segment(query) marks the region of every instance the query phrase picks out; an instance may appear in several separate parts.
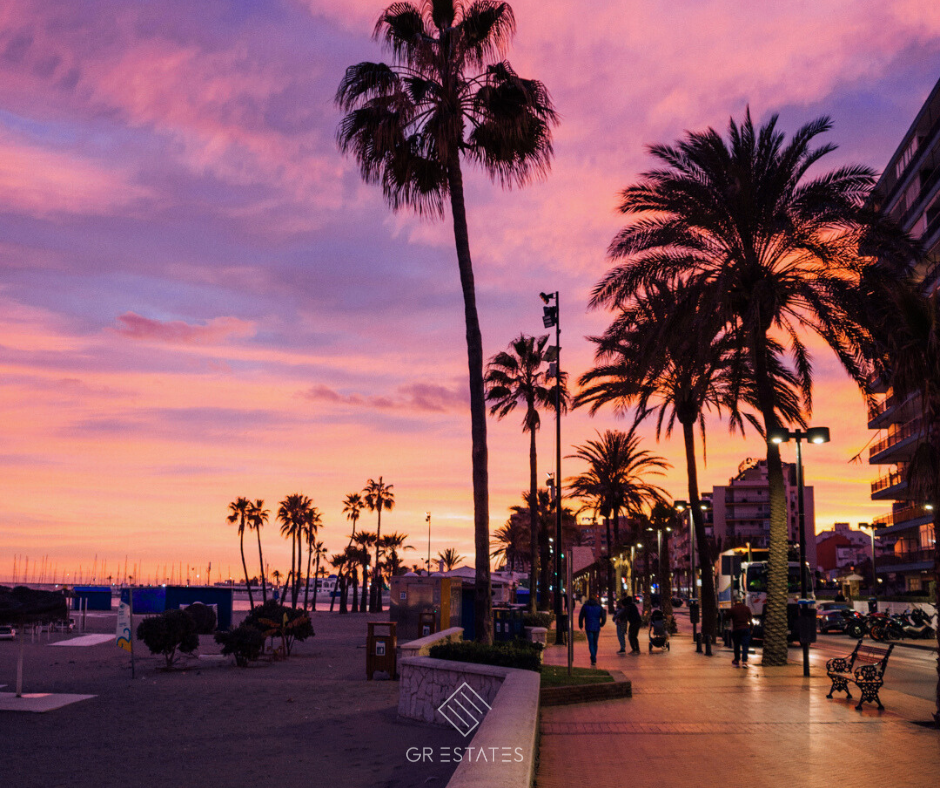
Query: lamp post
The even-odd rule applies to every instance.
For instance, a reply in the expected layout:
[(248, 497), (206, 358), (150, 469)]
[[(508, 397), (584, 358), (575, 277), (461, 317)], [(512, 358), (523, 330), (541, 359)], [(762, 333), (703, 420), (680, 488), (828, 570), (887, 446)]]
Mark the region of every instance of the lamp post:
[[(805, 511), (804, 502), (804, 485), (801, 443), (803, 439), (815, 444), (827, 443), (830, 439), (830, 432), (828, 427), (813, 427), (806, 430), (790, 430), (779, 428), (770, 432), (769, 441), (778, 444), (794, 439), (796, 444), (797, 476), (797, 496), (799, 537), (800, 573), (800, 593), (803, 600), (807, 599), (806, 564)], [(803, 653), (803, 676), (810, 677), (809, 664), (809, 638), (801, 636), (801, 641)], [(801, 608), (800, 614), (804, 613)]]
[[(556, 445), (555, 492), (556, 521), (555, 536), (554, 566), (555, 584), (554, 602), (556, 645), (562, 645), (565, 641), (565, 633), (560, 623), (562, 619), (562, 572), (561, 568), (562, 528), (561, 435), (561, 377), (560, 354), (560, 305), (559, 290), (552, 293), (540, 293), (540, 297), (543, 302), (543, 326), (547, 328), (556, 327), (556, 339), (554, 356), (555, 374)], [(554, 300), (554, 306), (549, 305)]]
[(875, 543), (875, 534), (876, 528), (875, 524), (859, 523), (859, 527), (865, 530), (869, 530), (871, 538), (872, 562), (872, 596), (877, 604), (877, 579), (876, 566)]
[[(701, 614), (701, 608), (698, 591), (697, 576), (695, 561), (695, 536), (695, 516), (692, 506), (686, 501), (678, 500), (674, 502), (674, 508), (681, 513), (688, 510), (689, 516), (690, 548), (689, 547), (690, 563), (690, 619), (695, 618), (692, 614), (692, 605), (694, 604)], [(702, 639), (697, 635), (697, 624), (693, 621), (692, 625), (693, 631), (693, 639), (696, 644), (696, 653), (702, 653)], [(700, 518), (704, 513), (710, 506), (699, 498)], [(705, 643), (705, 656), (712, 656), (710, 636)]]
[(431, 544), (431, 513), (429, 510), (426, 514), (426, 521), (428, 525), (428, 542), (427, 565), (427, 573), (430, 577)]

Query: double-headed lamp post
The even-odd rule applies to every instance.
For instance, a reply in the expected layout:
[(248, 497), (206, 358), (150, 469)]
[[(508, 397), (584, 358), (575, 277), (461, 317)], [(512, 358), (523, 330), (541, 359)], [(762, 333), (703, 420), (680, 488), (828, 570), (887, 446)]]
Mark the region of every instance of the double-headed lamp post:
[[(683, 500), (676, 500), (673, 507), (680, 513), (689, 510), (689, 521), (690, 545), (689, 552), (690, 560), (690, 619), (692, 618), (691, 605), (694, 603), (700, 611), (698, 588), (696, 581), (695, 548), (695, 519), (692, 508), (688, 502)], [(696, 653), (702, 653), (702, 639), (697, 634), (697, 624), (692, 622), (693, 638), (696, 644)], [(705, 512), (710, 506), (700, 499), (699, 508), (703, 517)], [(705, 648), (706, 655), (711, 656), (711, 638), (706, 641)]]
[(555, 580), (554, 607), (556, 626), (556, 645), (564, 644), (565, 633), (560, 623), (562, 619), (562, 591), (563, 583), (561, 565), (562, 541), (561, 427), (561, 376), (560, 353), (560, 305), (559, 290), (552, 293), (540, 293), (540, 297), (543, 302), (543, 326), (547, 328), (556, 327), (556, 339), (554, 355), (555, 375), (556, 443), (556, 453), (555, 482), (554, 486), (556, 514), (554, 569)]
[[(812, 427), (805, 430), (788, 430), (784, 428), (779, 428), (771, 431), (768, 436), (771, 443), (779, 444), (794, 439), (796, 444), (797, 476), (797, 495), (799, 538), (800, 572), (800, 585), (801, 599), (807, 599), (806, 568), (806, 542), (805, 527), (804, 482), (801, 446), (802, 439), (814, 444), (822, 444), (830, 441), (830, 430), (826, 427)], [(809, 677), (809, 644), (807, 638), (801, 636), (803, 655), (803, 675)]]
[(877, 582), (875, 544), (875, 539), (876, 525), (873, 523), (859, 523), (859, 528), (870, 531), (872, 556), (872, 596), (877, 604)]

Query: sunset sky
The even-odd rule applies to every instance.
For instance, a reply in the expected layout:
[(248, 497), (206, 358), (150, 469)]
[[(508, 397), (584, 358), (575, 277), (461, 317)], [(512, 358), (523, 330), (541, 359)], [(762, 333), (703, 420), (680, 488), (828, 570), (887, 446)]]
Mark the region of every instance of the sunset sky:
[[(425, 511), (433, 512), (432, 553), (451, 547), (472, 558), (469, 416), (462, 303), (450, 224), (393, 213), (336, 148), (334, 93), (346, 65), (384, 57), (370, 34), (383, 3), (372, 0), (186, 0), (63, 2), (11, 0), (0, 7), (0, 577), (10, 577), (14, 556), (48, 557), (64, 571), (97, 561), (142, 561), (144, 577), (166, 563), (213, 564), (213, 573), (240, 572), (236, 533), (225, 521), (228, 502), (239, 496), (264, 499), (272, 510), (288, 492), (309, 494), (325, 516), (322, 538), (332, 552), (346, 545), (341, 499), (378, 475), (393, 484), (398, 506), (383, 518), (383, 528), (410, 534), (409, 565), (426, 553)], [(759, 121), (777, 111), (787, 132), (822, 114), (832, 115), (837, 151), (824, 159), (824, 169), (852, 161), (882, 169), (940, 74), (940, 11), (935, 0), (820, 0), (786, 3), (514, 0), (518, 31), (509, 58), (519, 74), (544, 81), (561, 115), (550, 177), (525, 189), (505, 193), (472, 170), (466, 172), (470, 230), (485, 354), (491, 356), (521, 332), (542, 334), (539, 290), (561, 290), (563, 365), (575, 377), (588, 368), (592, 352), (583, 337), (603, 330), (608, 316), (586, 309), (588, 292), (606, 268), (605, 250), (618, 229), (617, 194), (651, 164), (644, 146), (741, 117), (747, 105)], [(807, 449), (807, 482), (815, 485), (817, 531), (839, 520), (866, 521), (888, 508), (868, 498), (876, 468), (848, 462), (870, 439), (863, 400), (827, 352), (816, 354), (816, 423), (831, 427), (833, 443)], [(489, 425), (491, 521), (498, 528), (528, 482), (528, 443), (515, 414)], [(726, 424), (711, 423), (701, 487), (726, 483), (742, 459), (763, 453), (760, 436), (728, 437)], [(564, 420), (563, 450), (617, 424), (611, 414), (573, 414)], [(661, 482), (677, 498), (687, 497), (679, 437), (655, 445), (651, 427), (647, 444), (676, 465)], [(289, 548), (271, 523), (263, 537), (272, 568), (289, 566)], [(553, 464), (553, 431), (540, 434), (540, 479)]]

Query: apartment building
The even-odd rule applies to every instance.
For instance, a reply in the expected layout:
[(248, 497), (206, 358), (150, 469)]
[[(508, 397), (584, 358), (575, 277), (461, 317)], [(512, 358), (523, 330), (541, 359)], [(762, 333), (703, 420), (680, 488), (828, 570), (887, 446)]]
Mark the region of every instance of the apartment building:
[[(883, 384), (875, 390), (883, 396), (869, 415), (869, 428), (880, 432), (869, 451), (869, 464), (882, 466), (882, 474), (871, 485), (871, 499), (891, 503), (891, 511), (875, 519), (878, 536), (894, 541), (894, 551), (878, 561), (877, 572), (889, 591), (933, 594), (932, 576), (935, 536), (928, 502), (911, 500), (907, 493), (906, 469), (921, 436), (920, 408), (917, 398), (900, 401)], [(926, 260), (919, 264), (916, 276), (925, 292), (934, 292), (940, 285), (940, 84), (939, 80), (896, 150), (872, 194), (872, 204), (922, 241), (927, 252)]]
[[(729, 480), (728, 485), (713, 487), (712, 496), (714, 538), (722, 551), (750, 543), (752, 548), (769, 548), (770, 520), (770, 497), (766, 460), (748, 460), (741, 463), (736, 476)], [(796, 546), (799, 541), (798, 494), (796, 468), (795, 464), (783, 462), (783, 467), (787, 513), (788, 540)], [(813, 486), (804, 486), (804, 506), (807, 562), (811, 568), (817, 566), (816, 555), (814, 492)]]

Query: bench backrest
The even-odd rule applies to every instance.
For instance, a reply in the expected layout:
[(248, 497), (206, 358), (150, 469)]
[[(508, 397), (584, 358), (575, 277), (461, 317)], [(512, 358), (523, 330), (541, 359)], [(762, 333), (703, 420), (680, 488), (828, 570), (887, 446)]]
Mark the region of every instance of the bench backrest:
[(862, 645), (863, 641), (859, 639), (851, 656), (848, 669), (852, 670), (858, 664), (871, 664), (879, 666), (878, 676), (883, 676), (889, 656), (894, 647), (894, 643), (884, 647)]

